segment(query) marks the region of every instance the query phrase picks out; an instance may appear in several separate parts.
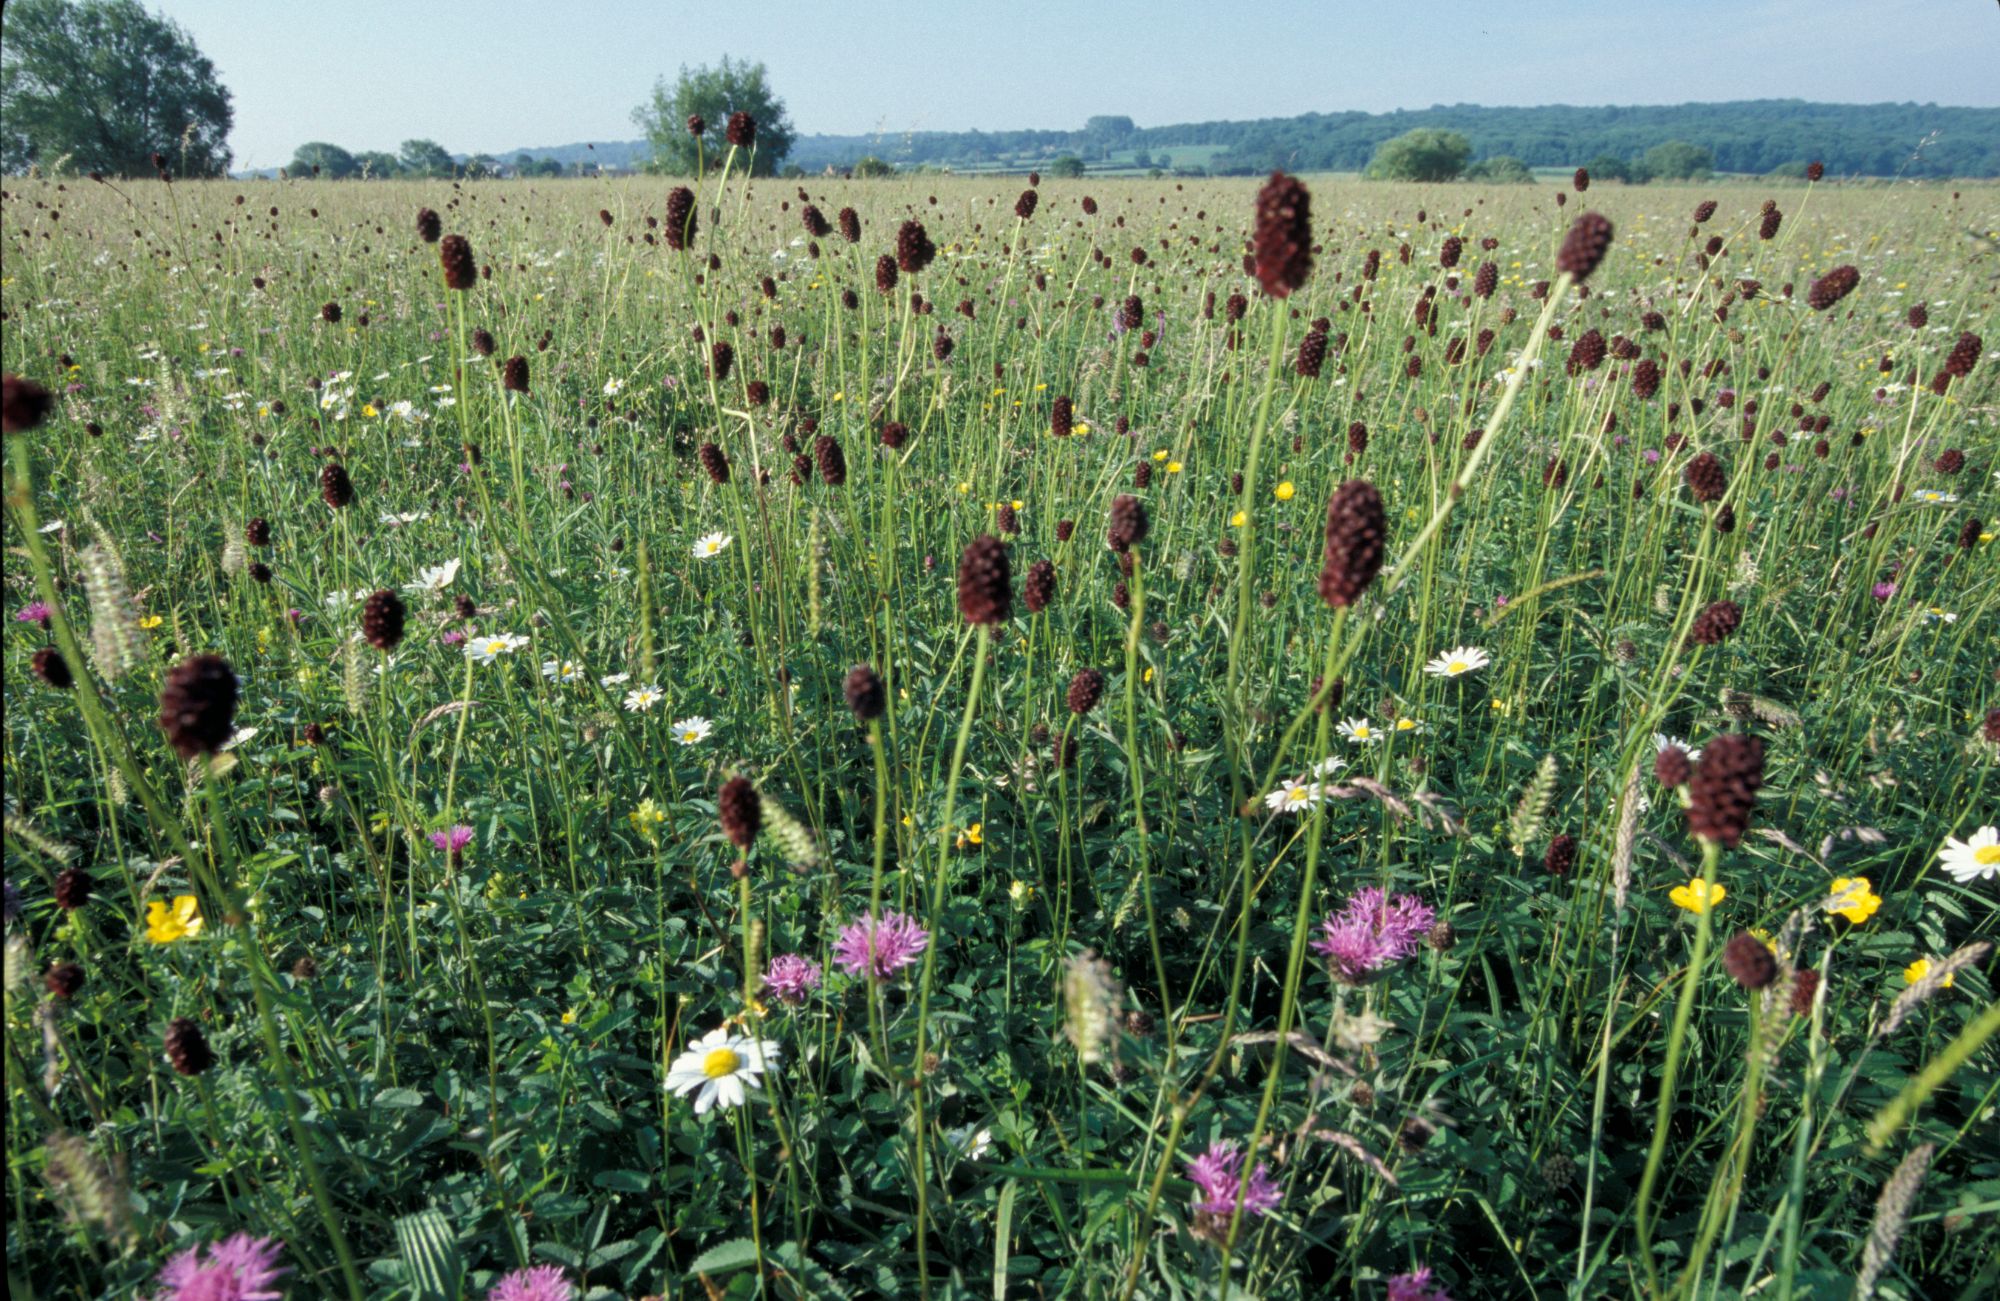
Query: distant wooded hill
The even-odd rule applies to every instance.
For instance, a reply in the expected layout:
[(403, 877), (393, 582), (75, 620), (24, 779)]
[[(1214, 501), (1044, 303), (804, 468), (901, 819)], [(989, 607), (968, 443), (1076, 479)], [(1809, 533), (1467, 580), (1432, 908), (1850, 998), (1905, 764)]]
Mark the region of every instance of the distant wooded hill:
[[(1900, 103), (1849, 106), (1784, 99), (1667, 106), (1585, 107), (1559, 105), (1521, 108), (1458, 105), (1385, 113), (1313, 113), (1295, 117), (1138, 127), (1128, 117), (1098, 116), (1076, 131), (973, 131), (801, 136), (787, 161), (809, 172), (849, 168), (865, 156), (878, 157), (898, 166), (926, 165), (965, 170), (1024, 170), (1065, 153), (1078, 155), (1093, 170), (1200, 170), (1212, 175), (1253, 174), (1279, 167), (1293, 171), (1360, 171), (1384, 140), (1424, 126), (1460, 132), (1472, 144), (1474, 160), (1509, 155), (1534, 168), (1569, 168), (1607, 157), (1636, 161), (1653, 146), (1679, 140), (1706, 148), (1717, 171), (1760, 174), (1818, 159), (1832, 176), (2000, 177), (2000, 110)], [(569, 166), (642, 167), (648, 155), (644, 141), (597, 142), (593, 150), (581, 144), (503, 151), (496, 156), (510, 164), (521, 154)]]

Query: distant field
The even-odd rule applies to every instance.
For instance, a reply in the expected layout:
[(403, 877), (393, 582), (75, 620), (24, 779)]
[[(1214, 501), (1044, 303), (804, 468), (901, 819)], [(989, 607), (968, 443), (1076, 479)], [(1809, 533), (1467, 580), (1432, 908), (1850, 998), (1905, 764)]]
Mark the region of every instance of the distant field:
[[(581, 1297), (1071, 1297), (1968, 1296), (1989, 1293), (2000, 1235), (1994, 992), (2000, 751), (1993, 186), (1401, 186), (1310, 176), (1310, 222), (1255, 221), (1262, 179), (1069, 182), (978, 176), (704, 183), (681, 201), (671, 180), (427, 183), (5, 181), (0, 353), (9, 376), (6, 601), (8, 1287), (11, 1296), (150, 1298), (170, 1256), (242, 1235), (271, 1240), (289, 1297), (484, 1297), (510, 1271), (549, 1266)], [(1582, 212), (1610, 220), (1609, 248), (1580, 284), (1558, 262)], [(459, 290), (417, 228), (420, 208), (468, 243)], [(670, 249), (669, 208), (698, 217), (688, 250)]]

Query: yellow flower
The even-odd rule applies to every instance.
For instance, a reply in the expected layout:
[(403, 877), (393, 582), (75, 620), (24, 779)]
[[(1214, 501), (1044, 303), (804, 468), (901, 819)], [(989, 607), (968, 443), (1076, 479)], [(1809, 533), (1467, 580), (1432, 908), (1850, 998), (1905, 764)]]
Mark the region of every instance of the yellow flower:
[(371, 404), (364, 404), (362, 408), (362, 413), (365, 418), (376, 418), (379, 414), (378, 410)]
[(957, 848), (962, 849), (983, 845), (983, 823), (973, 823), (958, 835), (956, 842)]
[(1859, 924), (1868, 920), (1881, 905), (1882, 899), (1874, 893), (1868, 878), (1843, 878), (1835, 879), (1830, 888), (1824, 911), (1843, 916), (1852, 923)]
[(1776, 942), (1767, 929), (1759, 927), (1750, 929), (1749, 933), (1775, 955), (1779, 954)]
[(1149, 665), (1144, 671), (1142, 678), (1142, 682), (1149, 683), (1153, 680), (1154, 674), (1154, 669)]
[(971, 485), (967, 482), (961, 482), (956, 485), (957, 490), (960, 495), (968, 495), (971, 489)]
[(1091, 432), (1091, 427), (1087, 422), (1079, 421), (1074, 424), (1074, 433), (1081, 435), (1087, 434)]
[(1153, 454), (1153, 460), (1157, 462), (1164, 462), (1169, 458), (1170, 452), (1166, 449), (1158, 449)]
[(1169, 460), (1166, 464), (1166, 471), (1170, 474), (1178, 474), (1182, 472), (1183, 468), (1182, 462), (1175, 460)]
[(198, 935), (202, 927), (196, 896), (182, 895), (174, 898), (171, 905), (159, 900), (148, 903), (147, 920), (147, 939), (153, 943), (164, 944)]
[(163, 622), (163, 617), (158, 615), (148, 615), (138, 619), (138, 626), (143, 630), (151, 630), (160, 627)]
[(1700, 877), (1694, 877), (1686, 885), (1673, 888), (1670, 892), (1670, 900), (1678, 907), (1698, 915), (1703, 914), (1726, 897), (1726, 888), (1719, 883), (1711, 883)]
[[(1930, 971), (1932, 964), (1928, 958), (1918, 958), (1906, 967), (1902, 973), (1905, 985), (1914, 985), (1924, 978)], [(1951, 988), (1954, 982), (1954, 976), (1947, 974), (1940, 983), (1940, 987)]]
[(651, 797), (642, 800), (627, 817), (637, 833), (650, 843), (655, 842), (657, 828), (665, 821), (665, 813)]
[(561, 1016), (561, 1023), (565, 1025), (571, 1025), (575, 1023), (576, 1019), (576, 1013), (573, 1009), (564, 1011)]
[(1025, 503), (1023, 499), (1013, 499), (1011, 503), (1012, 509), (1019, 510), (1024, 509)]
[(1287, 480), (1279, 483), (1274, 490), (1273, 496), (1278, 500), (1282, 502), (1291, 500), (1295, 494), (1295, 489), (1291, 481)]
[(1033, 884), (1017, 879), (1012, 881), (1009, 891), (1010, 900), (1017, 907), (1024, 908), (1033, 902), (1036, 891)]
[(1238, 528), (1242, 528), (1247, 522), (1247, 512), (1239, 510), (1233, 514), (1230, 520), (1231, 527)]

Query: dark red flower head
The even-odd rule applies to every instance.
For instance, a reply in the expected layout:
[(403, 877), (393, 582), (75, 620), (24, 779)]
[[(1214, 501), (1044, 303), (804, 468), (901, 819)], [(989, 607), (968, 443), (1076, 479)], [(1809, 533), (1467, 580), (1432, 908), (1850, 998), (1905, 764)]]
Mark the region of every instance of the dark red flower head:
[(1585, 212), (1578, 217), (1564, 238), (1557, 257), (1558, 269), (1568, 273), (1579, 282), (1586, 280), (1600, 263), (1608, 250), (1614, 234), (1612, 223), (1599, 213)]
[(958, 599), (961, 616), (969, 624), (999, 625), (1009, 619), (1011, 606), (1011, 574), (1010, 561), (1005, 545), (994, 535), (977, 536), (963, 551), (958, 571)]
[(1371, 482), (1356, 479), (1343, 483), (1329, 500), (1325, 525), (1323, 566), (1319, 579), (1319, 594), (1329, 606), (1338, 608), (1352, 605), (1377, 576), (1382, 564), (1386, 539), (1386, 517), (1382, 499)]
[(462, 235), (452, 234), (444, 237), (439, 246), (439, 254), (446, 287), (451, 290), (468, 291), (476, 285), (478, 277), (476, 262), (468, 239)]
[(184, 760), (218, 752), (234, 731), (234, 718), (238, 695), (237, 678), (225, 659), (213, 654), (197, 654), (186, 659), (169, 671), (159, 697), (160, 708), (159, 723), (170, 744)]
[(0, 428), (7, 434), (26, 432), (42, 423), (53, 409), (54, 397), (42, 385), (14, 374), (0, 375)]
[(756, 137), (756, 125), (751, 116), (746, 112), (740, 110), (731, 113), (726, 123), (725, 134), (729, 143), (737, 148), (748, 149), (755, 147)]
[(1275, 170), (1257, 197), (1253, 241), (1255, 273), (1266, 294), (1283, 299), (1302, 286), (1311, 272), (1312, 240), (1309, 193), (1300, 180)]

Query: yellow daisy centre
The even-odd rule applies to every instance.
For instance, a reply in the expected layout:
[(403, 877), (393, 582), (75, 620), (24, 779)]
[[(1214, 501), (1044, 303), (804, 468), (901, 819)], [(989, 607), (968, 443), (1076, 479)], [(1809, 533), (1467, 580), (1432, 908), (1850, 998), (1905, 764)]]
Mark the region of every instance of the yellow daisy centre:
[(1287, 799), (1294, 804), (1304, 802), (1309, 798), (1308, 791), (1303, 787), (1294, 787), (1287, 791)]
[(1446, 674), (1451, 675), (1458, 675), (1469, 671), (1470, 667), (1469, 663), (1461, 659), (1453, 659), (1446, 666)]
[(1365, 739), (1372, 735), (1371, 729), (1365, 725), (1354, 728), (1354, 735), (1360, 739)]
[(1974, 851), (1973, 858), (1976, 863), (1982, 866), (1989, 866), (2000, 863), (2000, 842), (1992, 845), (1981, 846)]
[(733, 1049), (724, 1047), (711, 1050), (703, 1059), (702, 1068), (704, 1075), (711, 1079), (719, 1078), (733, 1074), (738, 1071), (742, 1063), (740, 1055)]

